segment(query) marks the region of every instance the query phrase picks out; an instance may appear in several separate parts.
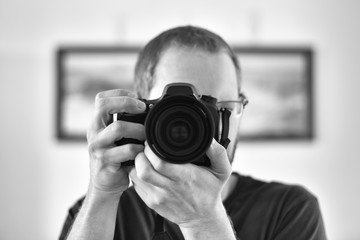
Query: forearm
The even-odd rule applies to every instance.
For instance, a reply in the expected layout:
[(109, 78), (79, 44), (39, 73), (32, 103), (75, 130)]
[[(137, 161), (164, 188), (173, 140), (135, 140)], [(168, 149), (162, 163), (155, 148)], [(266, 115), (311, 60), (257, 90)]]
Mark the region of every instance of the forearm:
[(204, 221), (198, 224), (191, 226), (184, 226), (180, 227), (183, 235), (186, 240), (216, 240), (220, 239), (225, 240), (236, 240), (237, 238), (233, 229), (231, 222), (226, 213), (226, 212), (222, 205), (219, 213), (217, 213), (215, 218), (209, 218), (208, 221)]
[(119, 199), (119, 196), (96, 196), (88, 194), (75, 220), (71, 230), (66, 240), (90, 240), (95, 239), (112, 240), (114, 236), (116, 217)]

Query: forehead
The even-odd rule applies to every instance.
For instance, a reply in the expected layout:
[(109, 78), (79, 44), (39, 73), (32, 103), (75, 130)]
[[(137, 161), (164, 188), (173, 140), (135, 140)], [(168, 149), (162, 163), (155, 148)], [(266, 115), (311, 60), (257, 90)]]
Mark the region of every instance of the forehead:
[(210, 95), (217, 98), (219, 100), (227, 100), (236, 99), (238, 94), (237, 89), (237, 83), (235, 67), (228, 54), (224, 52), (214, 53), (210, 53), (200, 50), (185, 48), (171, 47), (163, 52), (156, 68), (155, 77), (155, 84), (150, 92), (149, 99), (154, 99), (160, 97), (165, 86), (170, 83), (181, 82), (189, 83), (194, 85), (198, 94), (201, 95)]

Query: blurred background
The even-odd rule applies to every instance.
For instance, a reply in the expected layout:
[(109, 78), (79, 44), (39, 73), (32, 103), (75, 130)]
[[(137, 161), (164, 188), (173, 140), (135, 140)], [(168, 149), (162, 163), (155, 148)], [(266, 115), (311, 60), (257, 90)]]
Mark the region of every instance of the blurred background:
[(142, 45), (161, 31), (178, 25), (189, 24), (202, 26), (218, 33), (233, 45), (311, 45), (314, 51), (314, 111), (315, 139), (302, 141), (272, 141), (240, 142), (234, 165), (235, 171), (262, 179), (301, 184), (316, 195), (319, 199), (329, 239), (340, 240), (351, 240), (360, 239), (359, 217), (360, 213), (360, 156), (358, 136), (360, 132), (360, 113), (357, 104), (359, 100), (360, 74), (358, 65), (360, 60), (359, 0), (334, 1), (316, 0), (275, 1), (233, 0), (169, 1), (161, 0), (147, 1), (143, 0), (123, 1), (66, 0), (60, 1), (30, 0), (0, 0), (0, 187), (0, 239), (9, 240), (21, 239), (34, 240), (57, 239), (69, 207), (86, 191), (88, 179), (88, 157), (86, 143), (58, 141), (55, 136), (56, 77), (54, 56), (56, 48), (61, 44), (135, 44)]

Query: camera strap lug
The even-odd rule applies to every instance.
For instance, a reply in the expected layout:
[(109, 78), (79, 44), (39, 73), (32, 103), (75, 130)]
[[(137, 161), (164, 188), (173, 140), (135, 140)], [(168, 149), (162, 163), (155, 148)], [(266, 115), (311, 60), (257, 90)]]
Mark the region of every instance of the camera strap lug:
[(231, 113), (228, 109), (224, 108), (222, 108), (220, 109), (222, 125), (221, 137), (219, 141), (220, 144), (226, 148), (227, 148), (230, 142), (230, 139), (228, 138), (229, 130), (229, 120)]

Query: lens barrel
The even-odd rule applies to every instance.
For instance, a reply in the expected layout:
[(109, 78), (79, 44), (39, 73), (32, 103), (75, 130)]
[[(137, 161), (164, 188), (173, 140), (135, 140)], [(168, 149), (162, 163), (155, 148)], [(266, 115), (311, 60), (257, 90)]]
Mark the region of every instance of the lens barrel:
[(210, 112), (204, 104), (192, 96), (177, 95), (164, 98), (155, 104), (149, 111), (145, 121), (145, 126), (146, 138), (151, 149), (160, 157), (168, 162), (177, 163), (184, 163), (195, 162), (203, 158), (214, 137), (215, 124)]

